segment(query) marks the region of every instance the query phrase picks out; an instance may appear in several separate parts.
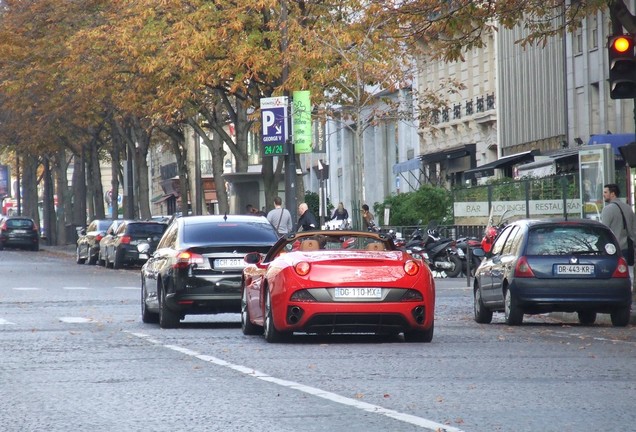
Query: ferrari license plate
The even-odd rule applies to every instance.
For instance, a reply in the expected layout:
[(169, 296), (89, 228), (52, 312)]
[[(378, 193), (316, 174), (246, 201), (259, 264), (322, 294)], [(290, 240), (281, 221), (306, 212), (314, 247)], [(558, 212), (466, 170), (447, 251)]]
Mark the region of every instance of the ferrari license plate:
[(594, 274), (594, 265), (567, 264), (562, 264), (560, 265), (556, 265), (556, 274), (575, 275), (585, 275)]
[(245, 262), (243, 258), (233, 258), (231, 259), (218, 259), (214, 260), (214, 268), (228, 269), (245, 268)]
[(335, 288), (334, 298), (339, 299), (377, 299), (381, 298), (382, 294), (382, 288)]

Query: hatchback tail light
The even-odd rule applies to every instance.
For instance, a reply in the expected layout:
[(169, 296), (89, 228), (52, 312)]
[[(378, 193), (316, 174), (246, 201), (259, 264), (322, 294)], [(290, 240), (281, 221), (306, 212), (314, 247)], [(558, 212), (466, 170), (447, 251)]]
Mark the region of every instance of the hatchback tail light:
[(529, 265), (525, 256), (523, 256), (518, 259), (515, 269), (514, 276), (520, 278), (531, 278), (535, 277), (534, 273)]
[(2, 222), (4, 223), (0, 224), (0, 231), (5, 231), (7, 228), (6, 222)]
[(629, 276), (629, 269), (628, 265), (626, 261), (623, 257), (619, 257), (618, 264), (615, 271), (614, 272), (613, 271), (612, 278), (628, 278)]
[(97, 234), (95, 237), (95, 241), (98, 242), (100, 242), (103, 237), (103, 235), (101, 234)]
[(120, 242), (122, 244), (130, 244), (131, 240), (131, 237), (129, 235), (125, 235), (121, 237)]
[(204, 264), (204, 257), (201, 255), (187, 250), (181, 252), (176, 256), (176, 260), (172, 267), (176, 269), (185, 269), (194, 264), (198, 266)]

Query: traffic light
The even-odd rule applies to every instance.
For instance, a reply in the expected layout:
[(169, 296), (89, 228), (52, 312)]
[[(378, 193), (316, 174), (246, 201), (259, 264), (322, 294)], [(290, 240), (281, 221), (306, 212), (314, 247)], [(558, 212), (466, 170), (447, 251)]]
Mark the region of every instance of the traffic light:
[(629, 99), (636, 98), (636, 61), (634, 47), (634, 38), (630, 35), (610, 35), (608, 39), (609, 69), (610, 97), (613, 99)]

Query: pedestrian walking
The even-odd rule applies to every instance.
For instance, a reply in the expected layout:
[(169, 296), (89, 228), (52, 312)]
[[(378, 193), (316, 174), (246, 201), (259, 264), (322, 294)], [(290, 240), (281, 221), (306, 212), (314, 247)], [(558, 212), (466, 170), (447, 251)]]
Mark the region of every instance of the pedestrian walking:
[(630, 266), (634, 266), (634, 247), (633, 240), (636, 236), (636, 217), (631, 207), (626, 203), (619, 199), (620, 191), (618, 184), (604, 184), (603, 194), (603, 198), (606, 203), (601, 213), (601, 221), (610, 228), (618, 240), (623, 254)]
[(282, 200), (278, 195), (274, 199), (274, 209), (270, 210), (267, 215), (267, 218), (271, 225), (276, 229), (278, 233), (281, 237), (287, 234), (292, 231), (293, 226), (292, 219), (290, 212), (282, 206)]
[(298, 210), (300, 216), (296, 227), (296, 231), (307, 231), (318, 230), (319, 226), (317, 222), (315, 217), (308, 208), (307, 204), (303, 202), (299, 205)]
[(349, 217), (348, 211), (344, 207), (344, 205), (341, 201), (333, 212), (331, 218), (332, 220), (336, 220), (343, 221), (347, 220)]
[(362, 207), (363, 229), (364, 231), (368, 231), (370, 227), (374, 227), (375, 225), (374, 218), (373, 214), (369, 211), (369, 208), (367, 204), (363, 204)]

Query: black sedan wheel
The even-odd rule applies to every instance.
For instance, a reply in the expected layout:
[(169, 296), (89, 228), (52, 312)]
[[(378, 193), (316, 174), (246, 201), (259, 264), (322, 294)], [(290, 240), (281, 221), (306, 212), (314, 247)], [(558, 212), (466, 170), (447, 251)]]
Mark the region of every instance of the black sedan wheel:
[(288, 334), (277, 330), (274, 325), (272, 316), (273, 316), (272, 310), (271, 297), (269, 290), (266, 290), (266, 302), (265, 306), (264, 329), (264, 334), (266, 341), (271, 343), (282, 342), (287, 338)]
[(492, 310), (487, 309), (482, 300), (481, 291), (479, 287), (476, 287), (474, 293), (474, 320), (478, 323), (488, 324), (492, 322), (493, 314)]
[(405, 342), (411, 343), (414, 342), (420, 342), (429, 343), (432, 341), (434, 332), (434, 323), (429, 329), (422, 331), (417, 330), (407, 331), (404, 332), (404, 336)]
[(263, 328), (255, 325), (250, 321), (250, 317), (249, 310), (247, 306), (247, 290), (244, 286), (241, 302), (241, 325), (242, 331), (244, 335), (257, 335), (263, 333)]
[(146, 301), (147, 295), (147, 290), (145, 281), (142, 277), (142, 281), (141, 283), (142, 287), (141, 292), (141, 312), (142, 322), (147, 323), (155, 324), (159, 322), (159, 314), (152, 312), (147, 309)]
[(578, 311), (577, 313), (580, 324), (585, 325), (591, 325), (595, 322), (597, 317), (597, 313), (593, 311)]
[(180, 321), (179, 315), (173, 311), (169, 309), (165, 299), (166, 297), (166, 291), (164, 286), (162, 284), (161, 289), (159, 294), (160, 302), (159, 324), (161, 328), (178, 328)]
[(508, 325), (521, 325), (523, 320), (523, 311), (517, 304), (516, 298), (512, 295), (511, 290), (507, 289), (505, 295), (505, 320)]

